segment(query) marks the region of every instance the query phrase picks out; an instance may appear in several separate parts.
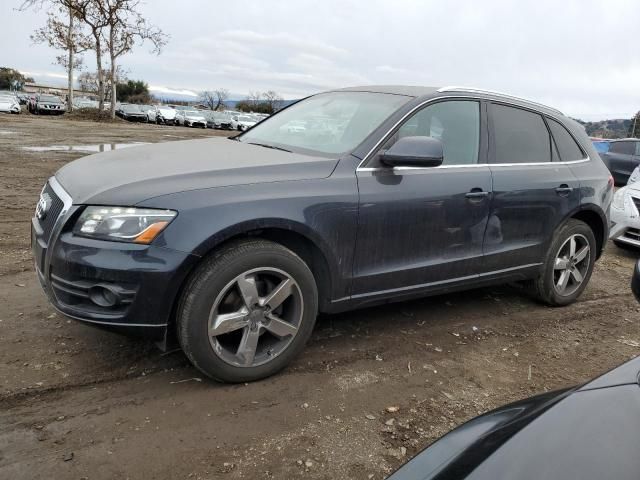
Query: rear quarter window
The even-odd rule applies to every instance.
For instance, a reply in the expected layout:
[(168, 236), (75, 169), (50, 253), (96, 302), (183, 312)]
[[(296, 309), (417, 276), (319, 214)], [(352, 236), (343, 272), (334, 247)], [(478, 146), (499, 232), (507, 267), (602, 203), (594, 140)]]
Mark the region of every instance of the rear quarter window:
[(580, 160), (585, 158), (585, 154), (565, 127), (553, 119), (547, 118), (549, 127), (554, 139), (560, 156), (560, 160), (565, 162), (570, 161)]

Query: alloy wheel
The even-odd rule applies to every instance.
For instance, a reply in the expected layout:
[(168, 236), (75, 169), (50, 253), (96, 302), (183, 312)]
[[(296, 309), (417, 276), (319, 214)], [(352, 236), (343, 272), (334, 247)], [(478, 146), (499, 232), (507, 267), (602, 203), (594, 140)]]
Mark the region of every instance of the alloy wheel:
[(576, 292), (582, 284), (589, 270), (590, 264), (590, 246), (586, 237), (580, 234), (573, 234), (562, 245), (558, 251), (554, 263), (554, 288), (559, 295), (568, 296)]
[(255, 367), (269, 362), (286, 350), (298, 332), (303, 317), (304, 307), (302, 293), (299, 286), (290, 275), (279, 269), (265, 267), (250, 270), (239, 275), (226, 285), (215, 300), (209, 316), (208, 333), (210, 343), (216, 355), (228, 364), (238, 367)]

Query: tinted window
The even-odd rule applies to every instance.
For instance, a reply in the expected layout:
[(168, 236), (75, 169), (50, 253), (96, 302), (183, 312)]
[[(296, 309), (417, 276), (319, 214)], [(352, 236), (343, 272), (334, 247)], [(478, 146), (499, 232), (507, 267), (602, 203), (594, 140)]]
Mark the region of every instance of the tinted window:
[(494, 148), (492, 163), (535, 163), (551, 161), (551, 145), (549, 133), (541, 115), (533, 113), (521, 109), (493, 104), (492, 109)]
[(561, 161), (568, 161), (579, 160), (585, 158), (584, 154), (573, 138), (566, 129), (566, 128), (556, 121), (552, 119), (548, 119), (548, 124), (555, 141), (558, 150), (560, 155)]
[(633, 155), (635, 150), (634, 142), (624, 141), (619, 141), (617, 142), (612, 142), (610, 148), (610, 152), (624, 154)]
[(640, 142), (635, 142), (636, 150), (635, 154), (638, 155), (640, 155)]
[(386, 143), (384, 148), (388, 148), (400, 138), (408, 136), (428, 136), (436, 138), (442, 141), (444, 150), (444, 164), (472, 164), (478, 162), (478, 156), (480, 129), (480, 115), (479, 102), (473, 101), (448, 101), (438, 103), (425, 107), (407, 120), (391, 139)]

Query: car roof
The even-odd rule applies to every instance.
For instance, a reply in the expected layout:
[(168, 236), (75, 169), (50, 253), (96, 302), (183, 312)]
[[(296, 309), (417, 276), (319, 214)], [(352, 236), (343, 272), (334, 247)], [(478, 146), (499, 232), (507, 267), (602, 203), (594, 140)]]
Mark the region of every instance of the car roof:
[(334, 90), (332, 91), (344, 91), (367, 92), (400, 95), (415, 97), (423, 97), (436, 96), (439, 94), (458, 94), (462, 95), (467, 94), (472, 94), (477, 97), (484, 98), (488, 100), (500, 100), (526, 107), (532, 107), (546, 112), (565, 116), (562, 112), (552, 107), (520, 97), (501, 92), (473, 87), (455, 86), (434, 87), (428, 86), (376, 85), (371, 85), (367, 86), (357, 86)]

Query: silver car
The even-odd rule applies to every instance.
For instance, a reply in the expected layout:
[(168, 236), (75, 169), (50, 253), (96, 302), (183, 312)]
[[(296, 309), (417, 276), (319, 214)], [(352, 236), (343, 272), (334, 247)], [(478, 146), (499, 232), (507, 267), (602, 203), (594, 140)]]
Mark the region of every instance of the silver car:
[(15, 96), (9, 95), (0, 95), (0, 112), (5, 113), (18, 114), (22, 111), (18, 100)]
[(207, 124), (207, 121), (202, 112), (195, 110), (177, 110), (175, 120), (177, 124), (183, 126), (192, 126), (197, 127), (206, 128)]

